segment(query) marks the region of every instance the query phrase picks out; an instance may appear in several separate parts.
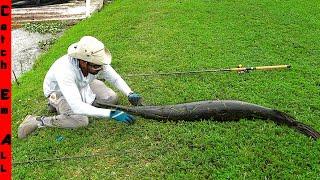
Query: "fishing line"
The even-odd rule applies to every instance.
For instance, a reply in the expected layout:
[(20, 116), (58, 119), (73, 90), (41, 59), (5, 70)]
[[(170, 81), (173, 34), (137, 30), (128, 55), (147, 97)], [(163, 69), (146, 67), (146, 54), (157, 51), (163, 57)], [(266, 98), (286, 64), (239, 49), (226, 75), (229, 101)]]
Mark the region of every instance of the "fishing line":
[[(87, 158), (104, 157), (111, 157), (115, 156), (114, 152), (110, 152), (106, 153), (102, 153), (90, 154), (79, 156), (68, 156), (53, 158), (40, 159), (32, 160), (18, 161), (14, 161), (13, 160), (12, 165), (22, 165), (26, 164), (41, 163), (56, 161), (63, 161), (79, 159), (81, 160)], [(125, 153), (130, 153), (130, 151), (121, 151)], [(135, 152), (137, 152), (136, 149)]]
[(112, 155), (109, 153), (104, 153), (102, 154), (92, 154), (80, 156), (68, 156), (57, 158), (52, 158), (42, 159), (32, 160), (22, 161), (12, 162), (12, 165), (20, 165), (27, 164), (40, 163), (44, 162), (59, 161), (71, 160), (76, 159), (80, 159), (94, 157), (102, 157), (100, 156), (107, 157)]
[(202, 73), (221, 72), (227, 72), (234, 71), (240, 73), (251, 72), (249, 71), (256, 70), (264, 70), (283, 69), (287, 69), (291, 68), (291, 65), (282, 65), (266, 66), (248, 67), (242, 67), (242, 65), (237, 66), (239, 67), (234, 68), (230, 68), (214, 69), (199, 70), (191, 71), (181, 71), (171, 72), (155, 73), (151, 73), (133, 74), (128, 74), (123, 76), (127, 77), (131, 77), (150, 76), (163, 76), (178, 75), (193, 74)]
[(12, 70), (12, 72), (14, 76), (15, 81), (19, 87), (20, 84), (18, 80), (14, 70)]

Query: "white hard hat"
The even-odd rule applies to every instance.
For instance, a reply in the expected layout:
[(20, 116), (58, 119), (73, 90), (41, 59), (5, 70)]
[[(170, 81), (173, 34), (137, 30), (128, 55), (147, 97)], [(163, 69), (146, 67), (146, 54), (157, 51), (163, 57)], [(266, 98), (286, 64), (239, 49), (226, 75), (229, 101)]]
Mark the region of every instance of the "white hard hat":
[(91, 36), (85, 36), (80, 39), (80, 41), (69, 46), (68, 51), (68, 55), (74, 58), (80, 59), (89, 62), (99, 65), (101, 65), (110, 64), (112, 58), (110, 53), (108, 49), (105, 48), (103, 43), (95, 38)]

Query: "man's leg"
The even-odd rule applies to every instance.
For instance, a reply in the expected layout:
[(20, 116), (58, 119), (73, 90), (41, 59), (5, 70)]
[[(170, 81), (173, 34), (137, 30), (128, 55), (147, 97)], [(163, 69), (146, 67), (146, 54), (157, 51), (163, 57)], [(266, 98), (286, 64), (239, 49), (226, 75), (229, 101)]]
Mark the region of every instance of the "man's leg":
[(20, 138), (24, 138), (26, 137), (35, 130), (39, 127), (48, 127), (69, 128), (76, 128), (83, 127), (88, 125), (89, 121), (87, 116), (73, 114), (71, 108), (64, 98), (61, 93), (55, 93), (55, 92), (50, 95), (49, 100), (49, 104), (56, 109), (58, 115), (49, 117), (38, 117), (32, 116), (30, 115), (26, 117), (19, 127), (18, 132), (18, 137)]
[(102, 81), (95, 79), (91, 84), (90, 82), (90, 87), (94, 94), (96, 94), (96, 99), (93, 103), (92, 105), (97, 107), (101, 107), (97, 104), (98, 99), (100, 101), (98, 102), (103, 102), (107, 104), (117, 104), (118, 102), (118, 96), (112, 89), (107, 87)]
[(88, 125), (89, 121), (87, 116), (74, 114), (71, 108), (64, 97), (61, 93), (54, 93), (56, 92), (52, 93), (48, 99), (50, 105), (55, 108), (58, 114), (59, 115), (48, 117), (41, 117), (42, 122), (43, 121), (44, 125), (49, 127), (68, 128), (77, 128), (81, 127), (86, 126)]

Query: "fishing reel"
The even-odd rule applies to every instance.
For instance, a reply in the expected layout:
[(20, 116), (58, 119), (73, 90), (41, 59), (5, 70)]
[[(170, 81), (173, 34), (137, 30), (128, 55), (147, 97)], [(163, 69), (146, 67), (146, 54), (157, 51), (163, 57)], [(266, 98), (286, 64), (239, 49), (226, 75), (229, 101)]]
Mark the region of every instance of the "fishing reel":
[(244, 65), (240, 64), (237, 66), (237, 70), (238, 74), (240, 74), (249, 73), (250, 71), (246, 68), (242, 66)]

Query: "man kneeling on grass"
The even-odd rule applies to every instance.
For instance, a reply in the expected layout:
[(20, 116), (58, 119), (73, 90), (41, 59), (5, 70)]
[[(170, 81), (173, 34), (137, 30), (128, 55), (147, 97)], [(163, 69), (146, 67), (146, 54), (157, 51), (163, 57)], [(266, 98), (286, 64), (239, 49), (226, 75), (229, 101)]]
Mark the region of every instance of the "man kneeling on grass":
[(99, 108), (98, 101), (102, 101), (111, 104), (116, 104), (118, 100), (118, 96), (113, 90), (109, 88), (101, 81), (96, 79), (96, 75), (101, 71), (106, 79), (128, 97), (129, 102), (133, 105), (139, 105), (141, 102), (141, 96), (133, 92), (127, 84), (111, 66), (111, 55), (107, 49), (105, 49), (104, 44), (95, 38), (90, 36), (84, 36), (80, 41), (69, 46), (68, 53), (57, 60), (51, 67), (47, 73), (43, 85), (44, 95), (48, 98), (50, 111), (56, 111), (58, 115), (50, 117), (37, 117), (29, 114), (18, 127), (18, 138), (25, 138), (31, 133), (40, 127), (77, 128), (87, 126), (89, 122), (87, 116), (111, 118), (119, 122), (134, 123), (134, 117), (122, 111)]

